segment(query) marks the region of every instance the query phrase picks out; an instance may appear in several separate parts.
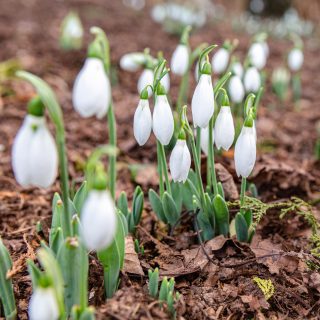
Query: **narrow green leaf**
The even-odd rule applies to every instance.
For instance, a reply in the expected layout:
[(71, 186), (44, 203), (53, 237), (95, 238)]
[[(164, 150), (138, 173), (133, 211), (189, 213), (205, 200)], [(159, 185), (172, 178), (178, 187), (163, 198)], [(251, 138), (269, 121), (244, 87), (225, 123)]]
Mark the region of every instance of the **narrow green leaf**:
[(50, 231), (49, 236), (49, 246), (52, 247), (52, 243), (53, 239), (54, 238), (58, 228), (62, 228), (62, 222), (63, 208), (63, 204), (59, 194), (57, 193), (55, 193), (53, 198), (52, 205), (52, 219)]
[(52, 240), (50, 246), (50, 247), (55, 254), (56, 256), (58, 252), (60, 247), (63, 243), (64, 241), (63, 232), (61, 228), (59, 226), (52, 234)]
[(165, 191), (162, 198), (162, 202), (165, 216), (170, 225), (173, 226), (178, 220), (180, 216), (180, 212), (178, 212), (176, 205), (171, 195), (166, 191)]
[[(144, 195), (142, 191), (140, 192), (134, 196), (133, 201), (133, 208), (132, 212), (134, 220), (134, 225), (136, 226), (139, 224), (141, 217), (143, 209), (144, 203)], [(141, 190), (140, 186), (139, 189)]]
[(148, 194), (150, 203), (153, 210), (156, 214), (159, 220), (160, 220), (165, 223), (167, 223), (168, 222), (164, 213), (164, 212), (161, 200), (157, 193), (152, 189), (150, 189)]
[(42, 271), (38, 268), (32, 260), (28, 259), (27, 262), (28, 268), (28, 272), (31, 278), (32, 282), (32, 287), (34, 288), (38, 287), (40, 279), (44, 276), (43, 275)]
[(218, 234), (222, 234), (225, 236), (227, 236), (229, 232), (229, 211), (225, 201), (220, 194), (219, 194), (214, 197), (213, 201), (213, 205), (216, 217), (216, 228), (218, 232)]
[(167, 277), (164, 277), (161, 284), (159, 294), (159, 300), (161, 301), (165, 301), (167, 300), (168, 292), (168, 282)]
[(16, 318), (17, 314), (16, 306), (15, 301), (12, 283), (11, 279), (7, 277), (7, 272), (11, 269), (12, 265), (12, 261), (8, 251), (4, 245), (0, 237), (0, 299), (2, 303), (6, 319), (12, 320)]
[(119, 198), (118, 199), (117, 204), (117, 208), (123, 213), (125, 217), (127, 217), (129, 213), (128, 206), (127, 196), (125, 192), (123, 191), (122, 191)]
[(224, 200), (225, 199), (225, 195), (222, 183), (219, 181), (217, 185), (218, 187), (218, 192), (221, 196)]
[(76, 210), (79, 216), (80, 216), (81, 210), (88, 193), (87, 184), (87, 183), (85, 180), (81, 185), (79, 189), (77, 191), (73, 199), (73, 203)]
[(199, 227), (199, 228), (201, 231), (201, 238), (205, 241), (212, 239), (215, 235), (215, 232), (210, 223), (207, 217), (201, 209), (197, 216), (197, 220)]
[(235, 218), (235, 226), (237, 238), (240, 242), (246, 242), (248, 239), (248, 229), (246, 221), (242, 214), (238, 212)]
[(243, 215), (246, 221), (248, 229), (251, 226), (253, 217), (252, 215), (252, 211), (249, 209), (250, 210), (246, 210)]
[[(178, 212), (181, 212), (182, 208), (182, 193), (183, 185), (185, 185), (181, 183), (177, 183), (172, 181), (171, 184), (171, 186), (172, 196), (175, 202)], [(189, 196), (190, 198), (190, 195)]]
[(153, 272), (149, 269), (148, 271), (149, 279), (148, 289), (149, 287), (149, 293), (152, 297), (156, 298), (158, 294), (158, 292), (159, 272), (158, 268), (156, 268)]

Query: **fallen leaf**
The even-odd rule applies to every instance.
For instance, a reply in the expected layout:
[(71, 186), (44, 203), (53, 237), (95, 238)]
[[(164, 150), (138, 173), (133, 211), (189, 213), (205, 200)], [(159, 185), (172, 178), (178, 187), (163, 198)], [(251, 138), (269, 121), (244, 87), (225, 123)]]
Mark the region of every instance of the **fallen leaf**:
[(133, 236), (127, 236), (125, 240), (125, 255), (123, 271), (127, 273), (129, 273), (143, 276), (145, 274), (144, 273), (141, 266), (140, 261), (134, 247), (134, 243), (132, 237)]

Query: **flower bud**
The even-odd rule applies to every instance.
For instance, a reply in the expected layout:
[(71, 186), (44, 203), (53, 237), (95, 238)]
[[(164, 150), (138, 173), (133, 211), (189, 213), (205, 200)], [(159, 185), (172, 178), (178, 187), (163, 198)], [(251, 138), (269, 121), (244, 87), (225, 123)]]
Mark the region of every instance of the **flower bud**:
[(244, 77), (244, 86), (247, 93), (256, 93), (259, 89), (261, 85), (261, 78), (258, 70), (254, 67), (249, 67), (246, 71)]
[(239, 62), (235, 62), (232, 67), (232, 72), (241, 79), (243, 76), (244, 71), (243, 68), (242, 64)]
[(111, 88), (108, 76), (106, 74), (102, 60), (90, 57), (87, 58), (74, 83), (72, 99), (75, 110), (83, 117), (87, 118), (96, 115), (98, 119), (104, 117), (107, 113), (111, 100)]
[(29, 305), (28, 314), (30, 320), (57, 320), (59, 317), (59, 309), (55, 294), (53, 288), (45, 288), (37, 287), (33, 293), (30, 300)]
[(231, 77), (228, 86), (228, 90), (230, 97), (231, 101), (234, 103), (240, 103), (243, 101), (245, 94), (245, 92), (243, 84), (240, 77), (236, 75), (235, 75)]
[(295, 72), (300, 70), (302, 66), (304, 60), (304, 56), (302, 50), (298, 48), (293, 48), (288, 55), (288, 65), (291, 71)]
[(229, 58), (230, 56), (229, 51), (225, 48), (221, 47), (223, 48), (218, 49), (216, 53), (214, 55), (212, 59), (212, 63), (213, 71), (214, 73), (221, 74), (226, 71), (229, 62)]
[(175, 146), (172, 151), (169, 162), (169, 166), (172, 178), (174, 182), (185, 182), (188, 176), (191, 164), (191, 156), (189, 150), (187, 146), (186, 140), (182, 139), (178, 139)]
[[(203, 128), (207, 127), (212, 116), (214, 112), (214, 95), (212, 83), (211, 75), (204, 73), (202, 73), (193, 95), (192, 100), (192, 107), (193, 123), (195, 127), (199, 127)], [(204, 71), (208, 70), (205, 66), (209, 64), (206, 63), (202, 69)]]
[(234, 155), (235, 161), (235, 166), (237, 175), (246, 178), (249, 176), (253, 169), (256, 159), (256, 139), (254, 130), (253, 119), (251, 122), (249, 118), (244, 125), (238, 138), (235, 147), (235, 151)]
[(156, 100), (153, 113), (153, 124), (152, 122), (153, 131), (157, 139), (160, 141), (162, 145), (168, 145), (173, 135), (174, 131), (174, 121), (172, 111), (168, 102), (167, 97), (164, 93), (165, 91), (164, 87), (159, 83), (158, 90)]
[(230, 106), (221, 106), (221, 108), (216, 120), (214, 129), (215, 143), (217, 147), (218, 151), (221, 147), (225, 150), (229, 150), (233, 143), (235, 134), (234, 124)]
[(172, 73), (182, 76), (183, 75), (187, 72), (189, 64), (189, 50), (186, 44), (179, 44), (173, 53), (171, 61), (171, 69)]
[(139, 103), (134, 115), (134, 134), (135, 138), (140, 146), (144, 145), (146, 143), (150, 136), (152, 128), (152, 117), (151, 112), (149, 107), (149, 103), (148, 99), (140, 99)]
[(14, 140), (12, 150), (12, 165), (15, 177), (18, 183), (24, 187), (30, 186), (34, 186), (46, 188), (52, 185), (56, 178), (58, 170), (58, 155), (54, 139), (46, 126), (44, 116), (35, 116), (30, 114), (25, 117), (22, 127), (19, 130)]
[(91, 251), (92, 250), (100, 251), (108, 247), (113, 241), (116, 232), (117, 220), (114, 203), (108, 191), (99, 187), (103, 185), (99, 179), (99, 184), (96, 183), (96, 188), (90, 191), (84, 203), (81, 214), (81, 236), (87, 249)]
[(257, 43), (253, 43), (250, 48), (248, 54), (251, 64), (259, 70), (263, 69), (265, 67), (267, 60), (265, 49), (262, 44), (263, 43), (255, 42)]
[(128, 53), (123, 55), (120, 60), (120, 66), (123, 70), (133, 72), (138, 70), (145, 62), (146, 58), (144, 53), (138, 52), (131, 52), (133, 53)]
[(62, 23), (61, 29), (60, 44), (62, 48), (67, 50), (74, 49), (80, 49), (82, 45), (83, 32), (83, 28), (79, 16), (74, 12), (70, 12), (64, 19)]

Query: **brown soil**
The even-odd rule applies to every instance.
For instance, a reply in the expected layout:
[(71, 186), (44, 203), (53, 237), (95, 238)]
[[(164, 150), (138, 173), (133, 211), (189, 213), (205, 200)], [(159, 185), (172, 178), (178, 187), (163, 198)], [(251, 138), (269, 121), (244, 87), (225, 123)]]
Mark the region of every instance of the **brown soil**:
[[(310, 257), (310, 229), (303, 219), (292, 212), (280, 220), (278, 210), (270, 210), (259, 226), (251, 246), (218, 237), (204, 244), (210, 256), (210, 262), (197, 243), (197, 235), (192, 230), (192, 220), (186, 219), (170, 238), (157, 221), (148, 202), (137, 235), (146, 252), (133, 262), (127, 258), (119, 290), (112, 299), (106, 302), (104, 297), (102, 271), (97, 259), (91, 258), (89, 303), (97, 308), (98, 319), (168, 319), (169, 315), (147, 294), (147, 268), (160, 266), (160, 275), (175, 276), (177, 290), (183, 295), (177, 306), (179, 319), (319, 319), (320, 275), (305, 264), (306, 260), (317, 261)], [(130, 197), (137, 181), (146, 192), (157, 183), (154, 168), (156, 153), (154, 137), (141, 149), (134, 140), (132, 130), (133, 114), (138, 100), (136, 85), (139, 73), (131, 74), (118, 69), (118, 61), (123, 53), (150, 48), (153, 54), (161, 50), (170, 58), (178, 39), (163, 32), (160, 26), (151, 21), (149, 13), (150, 3), (143, 12), (136, 12), (123, 6), (121, 1), (82, 0), (76, 1), (13, 0), (0, 2), (0, 61), (18, 58), (23, 68), (45, 79), (54, 89), (64, 111), (71, 177), (79, 184), (83, 176), (82, 165), (93, 148), (107, 142), (106, 123), (92, 118), (83, 120), (73, 111), (71, 100), (72, 85), (86, 55), (86, 49), (76, 52), (62, 52), (58, 46), (59, 23), (69, 9), (77, 9), (87, 31), (92, 24), (102, 27), (110, 39), (113, 68), (117, 72), (113, 92), (120, 150), (117, 192), (126, 191)], [(257, 184), (261, 201), (274, 201), (298, 196), (309, 202), (319, 198), (320, 176), (319, 163), (314, 160), (314, 145), (317, 137), (315, 127), (320, 118), (318, 103), (320, 99), (320, 79), (317, 72), (320, 68), (319, 40), (315, 37), (306, 40), (305, 63), (302, 75), (303, 93), (298, 112), (290, 100), (281, 105), (272, 93), (269, 82), (259, 110), (258, 130), (259, 156), (251, 181)], [(35, 252), (41, 237), (46, 237), (51, 215), (50, 203), (54, 192), (58, 190), (58, 181), (50, 190), (24, 189), (18, 186), (13, 177), (10, 161), (11, 144), (25, 114), (26, 102), (33, 94), (33, 89), (21, 81), (6, 80), (0, 100), (0, 142), (3, 146), (0, 152), (0, 234), (10, 251), (14, 264), (12, 275), (20, 319), (26, 319), (28, 302), (31, 294), (31, 281), (28, 275), (25, 262), (27, 258), (35, 259)], [(226, 21), (213, 24), (193, 34), (190, 41), (193, 47), (204, 41), (220, 44), (227, 38), (237, 38), (241, 41), (237, 50), (242, 57), (249, 43), (249, 36), (234, 32)], [(272, 39), (270, 43), (271, 53), (267, 68), (269, 74), (280, 65), (289, 43)], [(254, 276), (271, 279), (275, 287), (275, 294), (267, 301), (253, 280)], [(138, 163), (150, 164), (147, 172), (140, 173), (134, 182), (130, 177), (128, 165)], [(217, 158), (233, 176), (237, 184), (232, 157), (228, 154)], [(176, 99), (179, 78), (172, 77), (172, 100)], [(44, 235), (37, 235), (35, 225), (40, 219), (44, 227)], [(319, 207), (315, 206), (312, 211), (319, 219)], [(86, 43), (90, 40), (86, 31)], [(141, 267), (144, 275), (138, 274)]]

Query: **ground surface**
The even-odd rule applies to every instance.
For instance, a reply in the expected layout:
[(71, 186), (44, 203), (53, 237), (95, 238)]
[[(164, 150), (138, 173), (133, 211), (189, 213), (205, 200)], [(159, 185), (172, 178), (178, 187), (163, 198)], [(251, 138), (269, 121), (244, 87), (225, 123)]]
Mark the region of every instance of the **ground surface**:
[[(90, 304), (96, 306), (98, 318), (131, 319), (167, 319), (168, 315), (147, 295), (146, 276), (148, 268), (159, 266), (162, 274), (176, 277), (176, 288), (183, 295), (178, 307), (178, 316), (187, 319), (246, 319), (254, 317), (258, 319), (319, 319), (320, 275), (306, 267), (305, 261), (310, 258), (309, 239), (311, 232), (306, 222), (293, 211), (279, 220), (279, 209), (270, 210), (259, 226), (251, 247), (218, 237), (205, 245), (213, 261), (208, 261), (196, 241), (196, 234), (191, 231), (192, 221), (186, 219), (171, 238), (158, 223), (147, 202), (141, 225), (137, 233), (145, 248), (145, 255), (139, 256), (140, 262), (128, 255), (119, 290), (113, 299), (106, 303), (103, 294), (103, 277), (97, 260), (92, 259), (90, 275)], [(70, 93), (74, 79), (85, 58), (85, 49), (78, 52), (61, 52), (58, 47), (58, 34), (60, 21), (70, 8), (77, 8), (87, 31), (92, 24), (105, 29), (110, 41), (113, 66), (117, 69), (119, 59), (123, 53), (143, 49), (148, 46), (153, 54), (162, 49), (166, 57), (170, 57), (178, 39), (164, 33), (160, 26), (150, 21), (148, 10), (138, 13), (123, 6), (121, 1), (82, 0), (65, 2), (32, 0), (24, 1), (11, 0), (10, 4), (4, 1), (0, 2), (0, 61), (18, 57), (23, 68), (41, 76), (54, 88), (64, 111), (71, 176), (78, 182), (82, 179), (82, 164), (95, 146), (107, 143), (106, 122), (93, 119), (81, 119), (72, 109)], [(257, 184), (261, 200), (271, 202), (298, 196), (307, 201), (313, 201), (319, 198), (320, 176), (319, 163), (314, 160), (315, 127), (320, 118), (320, 79), (317, 72), (320, 67), (319, 42), (313, 37), (307, 41), (305, 65), (302, 76), (303, 90), (299, 111), (295, 110), (292, 102), (279, 103), (268, 86), (259, 111), (258, 129), (259, 155), (251, 181)], [(50, 223), (50, 205), (53, 193), (58, 190), (58, 182), (49, 190), (23, 189), (17, 185), (13, 177), (10, 162), (10, 153), (12, 142), (25, 114), (26, 102), (33, 93), (33, 89), (20, 81), (7, 81), (0, 106), (0, 142), (2, 146), (0, 153), (0, 234), (11, 253), (14, 263), (12, 275), (20, 318), (25, 320), (28, 302), (31, 292), (31, 282), (26, 270), (25, 258), (34, 258), (34, 252), (39, 245), (40, 237), (35, 231), (35, 224), (40, 219), (45, 227)], [(118, 69), (113, 93), (117, 122), (120, 153), (117, 191), (126, 190), (130, 197), (137, 181), (145, 192), (157, 183), (154, 165), (156, 156), (155, 139), (151, 139), (143, 148), (139, 148), (133, 139), (132, 126), (133, 114), (137, 103), (136, 84), (139, 74), (130, 74)], [(219, 22), (192, 35), (191, 42), (193, 47), (203, 41), (221, 44), (225, 38), (237, 38), (241, 41), (238, 50), (240, 56), (244, 55), (250, 39), (244, 34), (234, 32), (227, 22)], [(285, 54), (288, 43), (270, 40), (271, 53), (267, 68), (269, 73), (280, 64)], [(267, 302), (253, 280), (254, 276), (271, 279), (275, 287), (275, 294)], [(226, 154), (216, 159), (231, 173), (239, 189), (239, 181), (235, 175), (232, 154)], [(131, 180), (128, 164), (144, 163), (148, 165), (143, 172), (138, 174), (135, 181)], [(178, 78), (172, 78), (172, 100), (176, 99)], [(312, 211), (319, 219), (319, 209), (316, 205)], [(90, 37), (86, 31), (86, 44)], [(260, 258), (272, 253), (272, 257)]]

